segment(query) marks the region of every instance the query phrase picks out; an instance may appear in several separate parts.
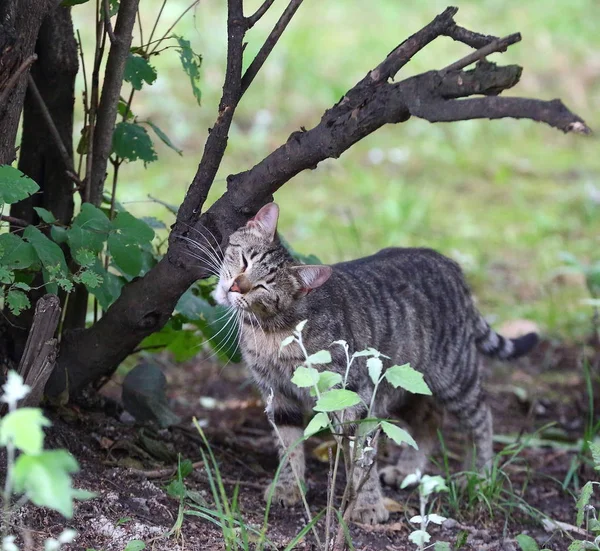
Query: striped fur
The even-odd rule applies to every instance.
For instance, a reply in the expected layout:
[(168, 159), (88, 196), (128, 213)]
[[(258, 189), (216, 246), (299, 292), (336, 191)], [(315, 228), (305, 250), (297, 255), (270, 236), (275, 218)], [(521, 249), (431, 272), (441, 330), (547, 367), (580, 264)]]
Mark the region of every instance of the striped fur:
[[(298, 388), (290, 382), (293, 371), (304, 359), (301, 349), (293, 344), (279, 351), (280, 342), (291, 333), (298, 322), (308, 320), (302, 335), (308, 352), (326, 349), (331, 350), (333, 362), (328, 368), (342, 372), (347, 364), (340, 346), (329, 347), (334, 340), (344, 339), (353, 352), (373, 347), (390, 358), (388, 365), (408, 363), (422, 373), (433, 394), (433, 398), (416, 397), (383, 382), (379, 389), (375, 415), (382, 418), (395, 417), (411, 424), (421, 451), (405, 451), (398, 465), (380, 472), (383, 482), (396, 484), (402, 476), (426, 465), (443, 409), (456, 415), (461, 424), (472, 436), (477, 452), (476, 464), (481, 469), (492, 459), (492, 419), (481, 385), (479, 369), (479, 353), (509, 360), (526, 353), (536, 344), (537, 336), (533, 334), (513, 340), (503, 338), (492, 330), (476, 309), (460, 268), (455, 262), (434, 251), (421, 248), (389, 248), (368, 257), (327, 267), (298, 265), (276, 237), (277, 205), (271, 204), (264, 207), (251, 222), (233, 234), (226, 250), (215, 297), (219, 303), (241, 310), (241, 351), (259, 388), (265, 396), (274, 393), (272, 412), (276, 423), (286, 435), (300, 435), (304, 416), (314, 403), (307, 390)], [(375, 524), (387, 519), (377, 476), (374, 470), (355, 507), (354, 520)], [(373, 388), (363, 358), (352, 365), (348, 387), (359, 393), (366, 404), (370, 403)], [(296, 485), (287, 465), (275, 491), (275, 500), (287, 506), (299, 495), (289, 485)], [(296, 454), (293, 461), (300, 476), (304, 476), (303, 456)], [(354, 413), (358, 419), (365, 414), (365, 409), (359, 406)]]

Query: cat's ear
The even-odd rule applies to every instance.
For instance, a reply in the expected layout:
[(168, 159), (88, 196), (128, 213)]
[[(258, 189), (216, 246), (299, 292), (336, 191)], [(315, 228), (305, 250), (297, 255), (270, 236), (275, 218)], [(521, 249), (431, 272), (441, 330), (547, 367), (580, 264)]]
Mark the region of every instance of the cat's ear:
[(277, 227), (279, 212), (279, 206), (273, 202), (262, 207), (252, 219), (248, 221), (247, 226), (257, 228), (268, 236), (273, 241)]
[(323, 285), (330, 277), (332, 273), (332, 269), (330, 266), (322, 265), (303, 265), (301, 266), (296, 266), (292, 268), (300, 278), (303, 288), (307, 292)]

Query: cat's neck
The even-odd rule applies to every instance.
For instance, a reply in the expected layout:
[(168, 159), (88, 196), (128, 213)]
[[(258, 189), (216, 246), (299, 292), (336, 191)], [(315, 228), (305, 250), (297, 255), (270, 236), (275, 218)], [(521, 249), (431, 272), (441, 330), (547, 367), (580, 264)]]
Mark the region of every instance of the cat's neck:
[(264, 333), (279, 333), (288, 331), (291, 333), (300, 322), (307, 318), (306, 307), (303, 305), (296, 304), (294, 308), (288, 311), (275, 314), (274, 316), (264, 317), (251, 314), (243, 315), (242, 322), (243, 329), (252, 330), (256, 330), (258, 326)]

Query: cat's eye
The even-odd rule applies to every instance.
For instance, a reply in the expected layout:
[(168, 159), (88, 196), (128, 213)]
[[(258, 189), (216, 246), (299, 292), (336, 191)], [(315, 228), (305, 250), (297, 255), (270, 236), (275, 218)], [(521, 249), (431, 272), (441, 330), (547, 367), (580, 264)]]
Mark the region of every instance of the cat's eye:
[(262, 284), (259, 283), (254, 286), (256, 290), (256, 288), (261, 288), (266, 291), (267, 290), (268, 290), (266, 286)]
[(242, 273), (247, 269), (248, 265), (248, 263), (246, 258), (243, 254), (241, 255), (243, 266)]

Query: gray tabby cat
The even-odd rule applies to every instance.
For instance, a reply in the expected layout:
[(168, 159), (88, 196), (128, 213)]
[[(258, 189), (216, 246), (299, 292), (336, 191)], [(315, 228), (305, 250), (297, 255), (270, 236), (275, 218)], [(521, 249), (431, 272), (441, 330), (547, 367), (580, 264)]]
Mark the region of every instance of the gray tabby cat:
[[(324, 349), (331, 350), (333, 362), (327, 369), (343, 373), (346, 366), (345, 355), (340, 346), (329, 348), (334, 340), (344, 339), (352, 352), (372, 347), (391, 358), (389, 365), (408, 363), (423, 375), (434, 396), (413, 395), (383, 382), (378, 391), (375, 417), (401, 419), (409, 424), (420, 449), (404, 449), (397, 465), (379, 470), (372, 468), (354, 507), (353, 520), (373, 524), (385, 521), (389, 515), (383, 503), (379, 479), (388, 484), (397, 484), (407, 474), (424, 469), (435, 442), (442, 408), (454, 414), (472, 437), (477, 453), (476, 464), (481, 469), (492, 460), (492, 419), (480, 382), (478, 352), (505, 360), (516, 358), (530, 351), (538, 340), (535, 332), (513, 340), (503, 338), (492, 330), (475, 307), (459, 266), (453, 261), (432, 250), (417, 248), (388, 248), (372, 256), (329, 266), (300, 265), (281, 244), (276, 234), (279, 207), (272, 203), (263, 207), (253, 219), (230, 236), (214, 297), (217, 302), (241, 312), (240, 342), (243, 357), (265, 399), (273, 391), (272, 414), (286, 448), (303, 436), (304, 416), (315, 405), (307, 390), (296, 387), (290, 380), (296, 367), (304, 361), (304, 355), (295, 343), (280, 351), (280, 344), (301, 320), (308, 320), (303, 332), (303, 341), (309, 353)], [(305, 462), (302, 446), (297, 446), (283, 467), (274, 491), (274, 500), (284, 506), (294, 505), (302, 498), (291, 468), (304, 480)], [(370, 404), (373, 387), (364, 362), (355, 361), (350, 372), (348, 388), (359, 393), (364, 403)], [(357, 420), (366, 414), (366, 407), (359, 405), (351, 412)], [(356, 480), (364, 475), (357, 466)]]

